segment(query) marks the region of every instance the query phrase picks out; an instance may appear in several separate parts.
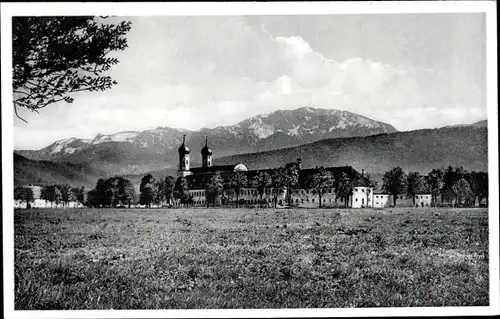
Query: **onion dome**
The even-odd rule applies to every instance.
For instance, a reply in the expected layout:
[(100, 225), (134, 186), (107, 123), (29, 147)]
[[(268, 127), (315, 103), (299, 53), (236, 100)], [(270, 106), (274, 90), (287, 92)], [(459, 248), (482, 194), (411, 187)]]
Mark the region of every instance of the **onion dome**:
[(188, 153), (190, 153), (190, 149), (185, 145), (185, 136), (187, 135), (184, 135), (183, 138), (183, 142), (181, 146), (179, 147), (178, 151), (180, 155), (190, 154)]
[(205, 146), (201, 149), (201, 155), (204, 156), (212, 155), (212, 150), (208, 148), (208, 140), (206, 136), (206, 142)]
[(246, 166), (243, 164), (240, 163), (238, 164), (234, 167), (234, 171), (246, 171), (248, 170)]

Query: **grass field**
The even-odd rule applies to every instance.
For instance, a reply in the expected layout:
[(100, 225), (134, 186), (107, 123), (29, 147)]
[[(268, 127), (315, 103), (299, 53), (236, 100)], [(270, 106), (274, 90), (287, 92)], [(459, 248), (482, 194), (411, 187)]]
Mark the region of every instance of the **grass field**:
[(304, 210), (245, 209), (235, 210), (187, 209), (154, 210), (95, 209), (63, 210), (15, 210), (15, 309), (148, 309), (197, 308), (277, 308), (459, 306), (488, 305), (488, 218), (486, 209)]

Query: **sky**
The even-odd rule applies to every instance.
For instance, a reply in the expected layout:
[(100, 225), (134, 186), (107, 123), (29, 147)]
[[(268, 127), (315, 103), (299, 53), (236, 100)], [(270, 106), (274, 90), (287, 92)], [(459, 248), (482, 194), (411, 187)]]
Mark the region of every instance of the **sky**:
[(442, 13), (437, 14), (310, 15), (266, 16), (112, 17), (110, 21), (131, 20), (133, 25), (127, 36), (129, 47), (113, 55), (121, 61), (107, 73), (119, 83), (107, 92), (75, 92), (73, 104), (62, 102), (48, 106), (37, 113), (21, 109), (20, 114), (28, 123), (14, 118), (15, 149), (40, 149), (59, 139), (74, 137), (91, 139), (98, 133), (107, 134), (130, 130), (142, 130), (163, 126), (192, 129), (235, 124), (249, 117), (282, 109), (294, 109), (305, 106), (349, 111), (391, 124), (401, 131), (468, 123), (486, 119), (486, 59), (485, 16), (481, 13)]

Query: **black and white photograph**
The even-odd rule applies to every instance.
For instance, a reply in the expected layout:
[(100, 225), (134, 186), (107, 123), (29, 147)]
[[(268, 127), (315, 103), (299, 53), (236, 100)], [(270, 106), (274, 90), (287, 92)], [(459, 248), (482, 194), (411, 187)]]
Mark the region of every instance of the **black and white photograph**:
[(426, 315), (499, 315), (498, 236), (498, 129), (496, 5), (493, 1), (260, 3), (2, 3), (2, 168), (4, 279), (5, 318), (260, 317)]

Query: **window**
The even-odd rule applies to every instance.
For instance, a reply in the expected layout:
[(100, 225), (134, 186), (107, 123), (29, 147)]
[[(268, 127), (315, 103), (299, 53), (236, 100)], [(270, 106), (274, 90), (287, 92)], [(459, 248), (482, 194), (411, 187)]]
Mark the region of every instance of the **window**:
[(304, 199), (302, 197), (301, 202), (302, 203), (304, 203)]
[(323, 202), (326, 202), (326, 199), (323, 199)]
[(328, 191), (330, 194), (332, 190), (330, 189)]
[(358, 200), (356, 197), (355, 199), (356, 203)]
[(307, 202), (309, 202), (309, 198), (307, 198)]
[(312, 198), (312, 202), (314, 203), (314, 198)]
[(378, 205), (378, 202), (376, 202), (376, 205)]

